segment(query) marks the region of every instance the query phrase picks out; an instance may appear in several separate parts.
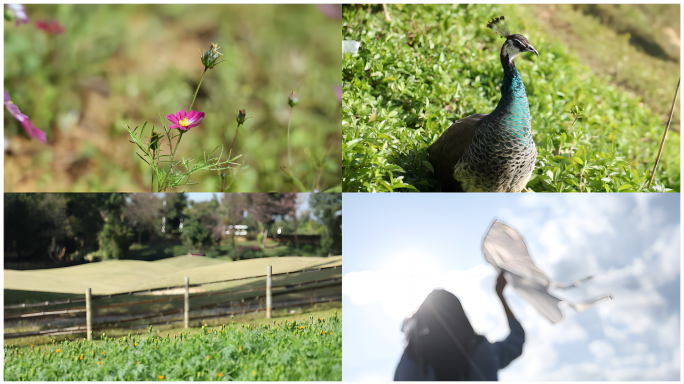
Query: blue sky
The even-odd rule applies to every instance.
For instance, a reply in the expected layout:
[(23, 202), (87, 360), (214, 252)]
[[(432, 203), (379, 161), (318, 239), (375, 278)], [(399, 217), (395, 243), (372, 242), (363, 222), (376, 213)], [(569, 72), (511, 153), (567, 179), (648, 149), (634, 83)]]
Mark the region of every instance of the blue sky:
[(405, 345), (401, 329), (402, 320), (416, 309), (433, 288), (444, 288), (458, 296), (475, 330), (492, 342), (504, 339), (509, 332), (504, 312), (494, 290), (496, 276), (493, 267), (486, 263), (480, 249), (483, 236), (495, 217), (522, 233), (534, 261), (552, 280), (569, 283), (590, 275), (595, 277), (571, 291), (551, 291), (558, 296), (579, 301), (611, 293), (615, 299), (601, 302), (579, 314), (564, 303), (560, 304), (564, 319), (553, 325), (507, 286), (504, 295), (526, 332), (523, 355), (499, 373), (499, 380), (680, 380), (681, 341), (680, 290), (680, 194), (343, 194), (344, 227), (343, 328), (343, 380), (391, 380)]

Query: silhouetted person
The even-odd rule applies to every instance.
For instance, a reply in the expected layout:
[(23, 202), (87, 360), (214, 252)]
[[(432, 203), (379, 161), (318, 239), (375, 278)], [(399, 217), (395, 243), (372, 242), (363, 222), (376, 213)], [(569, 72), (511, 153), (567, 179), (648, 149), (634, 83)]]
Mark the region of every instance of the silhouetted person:
[(402, 329), (406, 336), (408, 344), (395, 372), (394, 381), (462, 381), (469, 380), (494, 381), (498, 380), (497, 370), (504, 368), (513, 360), (522, 354), (524, 339), (524, 330), (511, 311), (502, 294), (506, 281), (501, 273), (497, 280), (496, 291), (502, 303), (508, 319), (511, 333), (503, 342), (490, 343), (485, 337), (475, 333), (457, 297), (451, 293), (444, 290), (435, 290), (429, 294), (416, 313), (405, 320)]

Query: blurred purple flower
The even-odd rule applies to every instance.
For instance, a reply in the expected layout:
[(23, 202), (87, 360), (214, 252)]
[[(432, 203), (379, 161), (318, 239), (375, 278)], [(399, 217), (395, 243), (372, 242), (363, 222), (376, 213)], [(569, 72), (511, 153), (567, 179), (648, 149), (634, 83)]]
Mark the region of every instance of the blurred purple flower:
[(16, 25), (19, 25), (23, 23), (29, 23), (29, 20), (25, 10), (24, 6), (20, 4), (6, 4), (6, 9), (11, 12), (13, 17), (16, 18)]
[(342, 4), (317, 4), (317, 6), (321, 12), (325, 14), (328, 17), (335, 20), (342, 20)]
[(173, 129), (178, 128), (184, 131), (197, 126), (200, 125), (202, 119), (204, 118), (205, 114), (204, 112), (197, 112), (191, 110), (188, 114), (183, 109), (175, 114), (171, 114), (167, 115), (167, 119), (173, 123), (168, 129)]
[(4, 93), (4, 103), (7, 109), (19, 122), (23, 122), (26, 119), (28, 119), (28, 117), (20, 112), (19, 108), (11, 101), (9, 94), (5, 90)]
[(340, 102), (341, 104), (342, 102), (342, 87), (340, 86), (335, 86), (335, 93), (337, 97)]
[(40, 129), (35, 127), (30, 121), (29, 119), (25, 119), (22, 123), (22, 125), (29, 136), (30, 136), (46, 144), (47, 144), (46, 133)]
[(22, 125), (29, 136), (38, 140), (44, 143), (47, 143), (46, 137), (46, 133), (33, 125), (30, 121), (28, 117), (20, 112), (19, 108), (10, 100), (9, 94), (5, 90), (4, 95), (4, 103), (7, 109), (13, 117), (15, 117)]
[(65, 29), (59, 22), (60, 21), (55, 20), (51, 22), (43, 21), (42, 20), (36, 22), (36, 28), (43, 30), (50, 34), (62, 34), (64, 33)]

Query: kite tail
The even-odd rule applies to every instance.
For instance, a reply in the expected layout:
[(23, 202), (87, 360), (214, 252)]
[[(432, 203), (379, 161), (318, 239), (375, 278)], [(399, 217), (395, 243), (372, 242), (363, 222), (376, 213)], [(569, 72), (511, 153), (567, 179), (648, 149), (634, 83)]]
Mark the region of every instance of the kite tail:
[(572, 307), (578, 312), (582, 312), (590, 308), (598, 302), (600, 301), (608, 298), (612, 300), (613, 298), (613, 294), (609, 294), (598, 298), (587, 301), (575, 303), (572, 303), (568, 301), (564, 301)]
[(594, 276), (588, 276), (573, 283), (569, 285), (560, 282), (556, 282), (554, 281), (550, 283), (549, 288), (556, 289), (567, 289), (577, 287), (579, 286), (586, 281), (592, 278)]

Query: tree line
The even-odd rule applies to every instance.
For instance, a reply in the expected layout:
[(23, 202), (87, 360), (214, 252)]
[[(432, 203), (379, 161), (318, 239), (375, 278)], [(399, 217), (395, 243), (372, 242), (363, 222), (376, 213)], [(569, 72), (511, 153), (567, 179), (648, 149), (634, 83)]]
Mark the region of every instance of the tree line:
[[(341, 228), (341, 194), (309, 194), (307, 210), (297, 212), (305, 195), (294, 193), (215, 194), (210, 201), (194, 202), (188, 194), (67, 193), (27, 194), (4, 194), (5, 212), (4, 243), (5, 261), (47, 264), (79, 263), (89, 259), (143, 259), (150, 260), (195, 252), (213, 256), (229, 256), (234, 259), (279, 255), (316, 255), (341, 254), (342, 243)], [(266, 238), (278, 232), (279, 227), (281, 233), (295, 235), (292, 243), (267, 252)], [(236, 242), (236, 225), (248, 226), (247, 235), (237, 240), (250, 239), (251, 251), (245, 253)], [(298, 235), (320, 235), (319, 245), (300, 245), (297, 240)]]

